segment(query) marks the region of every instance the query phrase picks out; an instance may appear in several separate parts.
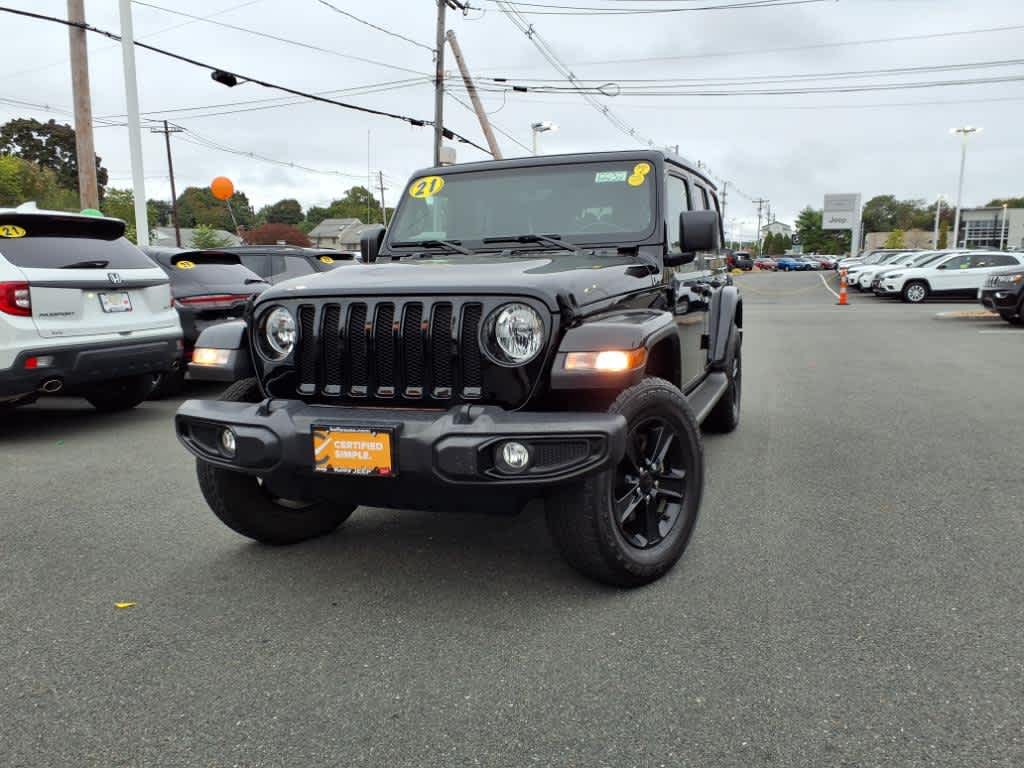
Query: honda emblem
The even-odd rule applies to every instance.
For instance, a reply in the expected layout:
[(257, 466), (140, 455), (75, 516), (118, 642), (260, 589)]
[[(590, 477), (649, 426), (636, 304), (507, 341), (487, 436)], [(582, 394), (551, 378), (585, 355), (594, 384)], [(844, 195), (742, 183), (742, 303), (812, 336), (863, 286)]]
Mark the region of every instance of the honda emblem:
[(123, 279), (118, 273), (114, 272), (109, 272), (107, 276), (111, 284), (118, 285), (123, 284)]

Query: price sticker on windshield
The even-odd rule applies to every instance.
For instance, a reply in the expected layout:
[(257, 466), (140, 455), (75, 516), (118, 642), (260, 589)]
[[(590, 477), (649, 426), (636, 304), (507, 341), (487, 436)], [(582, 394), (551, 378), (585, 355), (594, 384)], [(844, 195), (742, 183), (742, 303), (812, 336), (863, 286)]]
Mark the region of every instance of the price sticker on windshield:
[(5, 224), (0, 224), (0, 237), (9, 238), (19, 238), (23, 237), (27, 234), (25, 229), (17, 225)]
[(445, 179), (439, 176), (428, 176), (416, 180), (409, 186), (409, 195), (415, 198), (426, 199), (436, 195), (445, 186)]
[(639, 186), (643, 185), (647, 175), (651, 170), (651, 165), (646, 162), (642, 162), (635, 165), (632, 173), (627, 180), (627, 183), (631, 186)]
[(194, 269), (195, 263), (191, 261), (187, 260), (181, 260), (176, 263), (177, 268), (184, 270)]

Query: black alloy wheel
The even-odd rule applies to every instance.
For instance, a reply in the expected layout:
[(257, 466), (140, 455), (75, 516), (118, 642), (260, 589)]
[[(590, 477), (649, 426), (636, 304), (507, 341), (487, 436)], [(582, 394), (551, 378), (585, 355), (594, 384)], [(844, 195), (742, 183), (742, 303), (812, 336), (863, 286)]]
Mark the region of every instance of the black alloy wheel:
[(629, 433), (626, 454), (616, 471), (613, 487), (615, 520), (622, 535), (631, 546), (642, 550), (654, 547), (663, 541), (681, 520), (687, 491), (687, 474), (681, 441), (670, 424), (657, 416), (652, 416), (635, 425)]

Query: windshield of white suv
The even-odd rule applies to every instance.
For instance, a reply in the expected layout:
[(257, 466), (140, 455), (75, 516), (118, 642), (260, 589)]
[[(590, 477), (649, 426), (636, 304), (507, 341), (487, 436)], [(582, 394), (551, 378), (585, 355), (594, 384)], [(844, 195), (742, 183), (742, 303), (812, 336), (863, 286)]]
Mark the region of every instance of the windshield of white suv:
[(487, 238), (556, 233), (577, 243), (631, 241), (648, 237), (655, 227), (655, 181), (652, 163), (634, 160), (463, 172), (417, 178), (407, 188), (389, 231), (389, 242), (446, 241), (480, 247)]

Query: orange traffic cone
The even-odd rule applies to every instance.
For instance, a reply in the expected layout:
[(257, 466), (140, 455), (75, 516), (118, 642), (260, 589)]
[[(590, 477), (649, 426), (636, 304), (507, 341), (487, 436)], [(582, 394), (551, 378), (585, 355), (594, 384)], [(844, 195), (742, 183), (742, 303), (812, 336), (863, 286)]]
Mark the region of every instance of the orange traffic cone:
[(839, 296), (837, 306), (848, 306), (847, 283), (847, 271), (844, 269), (840, 271), (840, 285)]

